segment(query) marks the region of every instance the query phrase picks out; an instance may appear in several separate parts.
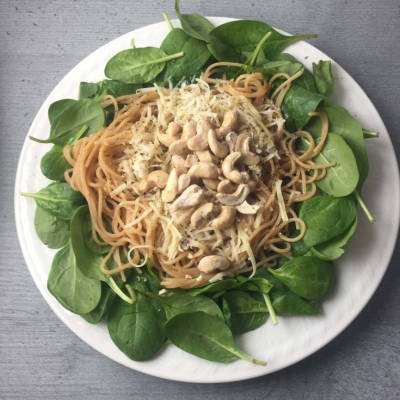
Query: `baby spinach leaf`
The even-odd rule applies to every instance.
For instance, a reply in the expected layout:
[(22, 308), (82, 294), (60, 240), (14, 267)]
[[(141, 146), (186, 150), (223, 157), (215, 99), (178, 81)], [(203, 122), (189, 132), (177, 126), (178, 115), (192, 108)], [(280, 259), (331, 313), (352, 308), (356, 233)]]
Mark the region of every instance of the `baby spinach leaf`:
[(236, 288), (241, 285), (237, 280), (233, 279), (223, 279), (225, 280), (221, 280), (213, 282), (201, 287), (188, 290), (188, 293), (192, 296), (196, 296), (200, 294), (207, 293), (215, 293)]
[(309, 91), (297, 85), (293, 85), (288, 91), (282, 104), (282, 108), (286, 121), (287, 128), (292, 131), (294, 130), (303, 128), (309, 121), (311, 117), (309, 114), (317, 109), (323, 98), (321, 95)]
[[(326, 141), (322, 150), (314, 159), (314, 161), (320, 164), (324, 164), (335, 163), (335, 165), (328, 168), (325, 177), (321, 180), (317, 181), (317, 186), (326, 193), (335, 197), (342, 197), (351, 194), (357, 187), (359, 176), (356, 160), (352, 151), (343, 138), (339, 135), (335, 133), (329, 133)], [(308, 141), (303, 139), (303, 141), (309, 144)]]
[(208, 46), (211, 53), (218, 61), (228, 61), (245, 63), (249, 58), (262, 38), (270, 31), (271, 35), (262, 47), (263, 53), (267, 59), (274, 59), (281, 53), (284, 48), (298, 41), (306, 38), (315, 37), (315, 35), (309, 35), (287, 36), (281, 34), (276, 31), (269, 25), (259, 21), (242, 20), (230, 22), (220, 25), (209, 32), (208, 40), (209, 44)]
[(262, 47), (267, 40), (269, 39), (272, 34), (272, 32), (267, 32), (261, 39), (257, 44), (257, 45), (247, 61), (246, 60), (246, 65), (251, 66), (253, 66), (261, 60), (261, 62), (265, 62), (267, 60), (264, 53), (262, 49)]
[(352, 150), (356, 159), (359, 175), (359, 179), (358, 188), (361, 188), (368, 174), (368, 159), (361, 125), (343, 108), (330, 100), (326, 100), (322, 105), (321, 110), (327, 114), (329, 121), (329, 129), (343, 137)]
[(321, 252), (315, 247), (310, 248), (312, 255), (322, 260), (333, 261), (339, 258), (344, 254), (344, 250), (342, 248), (338, 247), (334, 247), (332, 246), (327, 249), (324, 253)]
[(325, 60), (321, 60), (317, 63), (313, 63), (313, 73), (316, 87), (319, 93), (325, 96), (329, 97), (333, 93), (334, 87), (334, 82), (331, 70), (331, 60), (323, 61)]
[(63, 154), (63, 146), (54, 145), (42, 158), (40, 164), (41, 171), (48, 179), (56, 181), (64, 181), (64, 174), (67, 169), (71, 168), (70, 164), (68, 163)]
[(63, 99), (52, 103), (49, 107), (48, 112), (48, 116), (50, 124), (52, 125), (60, 115), (61, 115), (69, 108), (76, 103), (76, 100), (72, 99)]
[(332, 264), (328, 262), (312, 256), (302, 256), (293, 258), (277, 269), (269, 269), (270, 273), (278, 279), (294, 293), (308, 300), (319, 300), (325, 295), (326, 295), (331, 285), (333, 274)]
[(77, 267), (75, 255), (69, 242), (65, 247), (58, 251), (53, 260), (47, 283), (48, 290), (63, 306), (72, 312), (78, 314), (86, 314), (90, 312), (96, 307), (100, 300), (101, 294), (101, 289), (100, 282), (88, 278), (83, 275)]
[(213, 315), (220, 318), (223, 318), (222, 313), (217, 304), (211, 299), (205, 296), (200, 295), (195, 297), (189, 295), (185, 293), (178, 293), (173, 295), (164, 297), (159, 297), (159, 301), (160, 301), (164, 309), (167, 321), (176, 315), (184, 313), (196, 312), (201, 311), (208, 314)]
[[(81, 206), (75, 213), (72, 218), (70, 227), (71, 231), (71, 242), (76, 258), (77, 265), (80, 270), (86, 277), (100, 281), (106, 282), (113, 292), (126, 302), (130, 304), (134, 303), (134, 298), (125, 294), (122, 288), (122, 282), (118, 282), (118, 277), (114, 277), (103, 273), (100, 268), (103, 261), (103, 255), (100, 250), (102, 246), (97, 245), (91, 238), (91, 232), (87, 230), (90, 226), (87, 206)], [(106, 263), (112, 267), (110, 268), (115, 268), (113, 258)]]
[(265, 365), (265, 363), (254, 359), (246, 354), (236, 346), (231, 332), (222, 319), (203, 312), (194, 312), (192, 313), (178, 314), (168, 321), (165, 326), (167, 337), (178, 347), (187, 352), (208, 360), (223, 363), (228, 363), (241, 358), (247, 361), (257, 364)]
[(132, 84), (128, 84), (117, 80), (105, 79), (96, 83), (81, 82), (80, 87), (79, 98), (94, 98), (98, 99), (103, 97), (105, 95), (111, 95), (115, 97), (119, 97), (125, 95), (134, 94), (138, 88), (138, 85)]
[(309, 247), (305, 244), (303, 239), (300, 239), (299, 241), (291, 243), (291, 251), (293, 256), (295, 256), (295, 257), (304, 255), (309, 251), (310, 247)]
[(49, 213), (41, 207), (37, 206), (36, 209), (34, 221), (35, 229), (38, 236), (43, 243), (50, 248), (55, 249), (61, 248), (66, 245), (69, 239), (70, 235), (69, 224), (67, 221), (60, 219), (53, 215)]
[(136, 92), (139, 87), (138, 85), (126, 83), (116, 80), (112, 80), (106, 79), (100, 82), (101, 86), (101, 93), (111, 95), (115, 97), (119, 97), (122, 96), (136, 93)]
[(268, 294), (272, 287), (271, 283), (266, 279), (262, 277), (258, 277), (256, 276), (249, 279), (244, 277), (238, 276), (237, 278), (238, 282), (244, 282), (240, 285), (240, 289), (255, 292), (261, 293)]
[(211, 30), (214, 29), (214, 25), (206, 18), (199, 14), (181, 14), (179, 6), (179, 0), (175, 0), (175, 10), (180, 21), (183, 29), (185, 33), (194, 38), (208, 42), (208, 35)]
[(103, 282), (101, 285), (101, 297), (99, 302), (97, 306), (92, 311), (87, 314), (83, 314), (82, 317), (88, 322), (92, 324), (97, 324), (106, 316), (110, 309), (115, 295), (113, 291), (106, 285)]
[(38, 139), (31, 137), (31, 139), (41, 143), (53, 143), (63, 146), (71, 141), (79, 132), (87, 130), (87, 134), (96, 133), (103, 127), (105, 118), (104, 116), (104, 112), (100, 104), (90, 99), (84, 99), (80, 100), (76, 100), (71, 103), (71, 100), (64, 100), (63, 103), (57, 102), (57, 106), (53, 106), (53, 109), (49, 109), (49, 118), (51, 125), (49, 138), (45, 140)]
[(83, 99), (92, 98), (96, 96), (100, 88), (99, 84), (91, 82), (80, 82), (79, 89), (79, 94), (78, 96), (79, 100)]
[[(269, 294), (272, 301), (273, 308), (278, 315), (288, 316), (301, 315), (307, 315), (316, 314), (321, 312), (321, 308), (319, 304), (315, 302), (310, 302), (303, 299), (299, 296), (292, 292), (278, 279), (274, 276), (264, 267), (257, 269), (256, 276), (261, 276), (267, 279), (273, 286)], [(282, 256), (278, 263), (279, 267), (283, 266), (289, 259)]]
[(81, 238), (88, 249), (93, 253), (102, 255), (106, 254), (110, 251), (111, 247), (108, 245), (103, 245), (99, 244), (93, 239), (92, 230), (92, 220), (90, 215), (88, 206), (81, 206), (76, 212), (72, 220), (73, 220), (74, 229), (78, 228), (78, 232), (75, 231)]
[(281, 291), (274, 296), (272, 302), (273, 307), (275, 311), (278, 315), (287, 316), (304, 315), (308, 315), (319, 314), (321, 311), (321, 307), (319, 303), (309, 302), (303, 299), (294, 293), (288, 290), (284, 291)]
[(164, 68), (167, 61), (184, 56), (183, 52), (170, 55), (166, 55), (165, 52), (158, 48), (152, 47), (147, 47), (143, 48), (136, 48), (124, 50), (118, 53), (109, 60), (105, 68), (105, 75), (109, 78), (131, 84), (139, 84), (152, 81)]
[(37, 205), (49, 213), (63, 220), (70, 220), (78, 207), (85, 203), (85, 200), (81, 193), (74, 191), (67, 183), (59, 182), (55, 182), (42, 189), (36, 193), (20, 193), (26, 197), (30, 197), (35, 199)]
[(342, 256), (344, 252), (342, 248), (350, 239), (354, 234), (357, 226), (358, 220), (357, 214), (356, 217), (349, 229), (340, 235), (328, 241), (329, 242), (322, 243), (311, 248), (312, 253), (319, 258), (330, 261), (335, 260)]
[(108, 317), (107, 324), (110, 336), (116, 346), (130, 358), (137, 361), (143, 361), (152, 358), (161, 348), (165, 342), (165, 334), (162, 325), (164, 320), (164, 316), (156, 310), (148, 299), (138, 293), (136, 302), (133, 304), (129, 304), (118, 298), (114, 300)]
[(162, 73), (165, 78), (179, 79), (190, 76), (194, 74), (201, 69), (210, 57), (210, 53), (207, 48), (206, 44), (202, 41), (194, 38), (190, 36), (181, 29), (175, 28), (170, 31), (162, 43), (160, 47), (167, 55), (170, 55), (182, 51), (184, 52), (184, 56), (168, 62)]
[(76, 258), (77, 264), (82, 273), (89, 278), (107, 282), (107, 277), (101, 272), (100, 267), (103, 260), (103, 256), (92, 251), (87, 244), (87, 235), (91, 236), (91, 232), (88, 232), (87, 228), (88, 224), (88, 208), (86, 205), (78, 208), (72, 218), (70, 227), (71, 231), (71, 242)]
[(231, 290), (224, 294), (223, 299), (224, 303), (224, 311), (229, 310), (229, 325), (233, 334), (241, 334), (256, 329), (265, 323), (268, 317), (268, 311), (262, 295), (258, 293), (250, 293), (240, 290)]
[(318, 244), (323, 243), (341, 234), (347, 230), (353, 222), (356, 217), (357, 211), (353, 197), (346, 197), (336, 198), (329, 196), (318, 196), (305, 201), (300, 210), (299, 216), (305, 222), (307, 229), (304, 238), (304, 242), (309, 248)]

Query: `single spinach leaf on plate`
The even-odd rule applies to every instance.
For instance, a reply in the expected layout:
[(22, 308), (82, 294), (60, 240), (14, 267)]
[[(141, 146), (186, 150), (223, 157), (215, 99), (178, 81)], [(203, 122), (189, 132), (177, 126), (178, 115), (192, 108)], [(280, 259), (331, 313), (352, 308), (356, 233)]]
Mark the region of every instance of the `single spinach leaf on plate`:
[(146, 47), (144, 48), (135, 48), (124, 50), (118, 53), (109, 60), (105, 68), (105, 74), (108, 78), (130, 84), (139, 84), (149, 82), (156, 78), (164, 68), (167, 61), (183, 56), (183, 53), (168, 55), (161, 49), (153, 47)]
[(269, 25), (259, 21), (243, 20), (230, 22), (220, 25), (209, 32), (208, 39), (208, 47), (212, 55), (219, 61), (223, 61), (240, 62), (245, 63), (249, 58), (262, 38), (270, 31), (271, 35), (262, 47), (264, 56), (268, 59), (275, 59), (282, 51), (286, 47), (298, 41), (306, 38), (315, 37), (315, 35), (308, 35), (286, 36), (281, 34), (276, 31)]
[[(273, 308), (278, 315), (286, 316), (305, 315), (317, 314), (321, 312), (321, 308), (319, 303), (307, 301), (296, 294), (290, 291), (288, 287), (284, 285), (281, 281), (274, 276), (264, 267), (257, 269), (256, 276), (261, 276), (270, 281), (273, 286), (269, 294), (272, 301)], [(289, 259), (282, 257), (282, 261), (277, 265), (280, 267), (284, 265)]]
[(199, 14), (181, 14), (179, 4), (179, 0), (175, 0), (175, 10), (178, 17), (181, 23), (182, 27), (186, 34), (194, 38), (207, 42), (208, 40), (208, 35), (211, 30), (214, 29), (214, 25), (205, 17)]
[(162, 297), (158, 298), (164, 309), (167, 321), (176, 315), (184, 313), (196, 312), (201, 311), (214, 316), (221, 318), (223, 318), (222, 313), (216, 302), (208, 297), (199, 295), (194, 297), (182, 292), (170, 296)]
[(321, 307), (319, 303), (306, 301), (299, 296), (289, 290), (277, 292), (272, 298), (272, 304), (275, 311), (278, 315), (287, 316), (306, 315), (310, 315), (319, 314), (321, 311)]
[(105, 79), (96, 83), (88, 82), (81, 82), (80, 87), (79, 98), (90, 98), (101, 99), (105, 95), (111, 95), (117, 97), (125, 95), (134, 94), (139, 87), (138, 85), (132, 84), (128, 84), (117, 80)]
[(313, 63), (313, 74), (316, 87), (319, 93), (325, 96), (329, 97), (333, 93), (334, 87), (334, 83), (333, 76), (331, 70), (331, 60), (323, 61), (325, 60), (321, 60), (317, 63)]
[(138, 85), (126, 83), (116, 80), (104, 79), (106, 80), (104, 80), (100, 82), (101, 86), (101, 93), (104, 94), (108, 94), (117, 97), (136, 93), (136, 92), (139, 87)]
[(45, 210), (38, 205), (35, 212), (34, 223), (36, 232), (40, 240), (48, 247), (53, 249), (57, 249), (62, 247), (66, 245), (69, 239), (70, 235), (69, 222), (58, 218)]
[(317, 257), (326, 260), (332, 261), (337, 259), (344, 254), (344, 250), (342, 248), (350, 239), (354, 234), (356, 230), (358, 221), (357, 214), (356, 217), (349, 229), (340, 235), (328, 241), (329, 242), (322, 243), (311, 248), (311, 252)]
[(50, 272), (48, 278), (47, 287), (51, 294), (66, 308), (72, 312), (78, 314), (86, 314), (92, 311), (96, 307), (100, 300), (101, 294), (101, 289), (100, 282), (86, 277), (81, 272), (77, 266), (75, 256), (71, 245), (69, 242), (65, 247), (58, 251), (53, 260)]
[(49, 108), (49, 118), (51, 125), (50, 134), (48, 139), (44, 140), (34, 138), (30, 138), (41, 143), (52, 143), (63, 146), (71, 141), (80, 132), (84, 130), (89, 134), (97, 132), (103, 127), (105, 119), (104, 112), (100, 104), (92, 99), (83, 99), (81, 100), (76, 100), (71, 103), (71, 100), (64, 100), (63, 103), (57, 102), (57, 106), (53, 106), (53, 108)]
[(266, 279), (265, 278), (256, 276), (249, 279), (245, 277), (239, 276), (238, 275), (237, 280), (237, 281), (241, 283), (240, 288), (242, 290), (261, 293), (268, 294), (272, 287), (272, 284)]
[(192, 37), (179, 28), (175, 28), (168, 33), (168, 34), (161, 44), (160, 48), (168, 55), (174, 54), (182, 51), (184, 52), (184, 56), (168, 62), (162, 73), (164, 79), (170, 78), (175, 79), (180, 79), (183, 77), (188, 77), (194, 74), (201, 69), (210, 57), (210, 53), (207, 48), (206, 44), (202, 41)]
[(200, 294), (207, 293), (217, 293), (223, 291), (228, 290), (239, 287), (241, 284), (235, 279), (223, 279), (225, 280), (221, 280), (213, 282), (201, 287), (188, 290), (187, 292), (192, 296), (196, 296)]
[(63, 154), (63, 146), (54, 145), (41, 159), (40, 163), (41, 173), (49, 179), (55, 181), (64, 181), (64, 174), (67, 169), (71, 168), (70, 164), (68, 163)]
[(299, 241), (291, 243), (291, 249), (292, 255), (296, 257), (299, 256), (305, 255), (310, 249), (310, 247), (305, 244), (303, 239), (300, 239)]
[(90, 312), (81, 316), (88, 322), (92, 324), (96, 324), (100, 322), (106, 316), (110, 309), (115, 295), (114, 293), (106, 284), (102, 283), (101, 286), (101, 297), (99, 302), (97, 306)]
[(108, 330), (111, 338), (118, 348), (130, 358), (137, 361), (143, 361), (152, 358), (161, 348), (164, 344), (166, 339), (163, 327), (164, 315), (153, 306), (150, 300), (141, 294), (137, 294), (137, 301), (133, 304), (129, 304), (123, 301), (119, 297), (115, 298), (108, 316), (107, 323)]
[(88, 208), (85, 204), (77, 209), (72, 218), (70, 227), (71, 233), (71, 242), (76, 258), (77, 264), (82, 273), (89, 278), (101, 281), (107, 281), (108, 277), (103, 274), (100, 269), (100, 266), (103, 260), (103, 255), (98, 253), (93, 252), (91, 248), (87, 245), (88, 235), (91, 237), (91, 232), (88, 232), (87, 228), (88, 224)]
[(298, 85), (292, 85), (285, 96), (282, 105), (282, 110), (286, 120), (286, 125), (288, 129), (292, 131), (303, 128), (309, 121), (311, 117), (309, 114), (317, 109), (323, 99), (321, 95), (309, 91)]
[(302, 256), (293, 258), (277, 269), (269, 269), (270, 273), (278, 279), (294, 293), (301, 297), (310, 300), (319, 300), (326, 294), (330, 288), (333, 276), (333, 268), (331, 263), (312, 256)]
[[(321, 105), (320, 110), (325, 112), (327, 114), (329, 121), (329, 130), (338, 134), (345, 140), (352, 150), (356, 159), (359, 175), (359, 179), (358, 188), (361, 188), (368, 174), (369, 167), (367, 154), (361, 126), (356, 119), (349, 114), (344, 108), (336, 104), (330, 100), (325, 100)], [(310, 127), (311, 133), (315, 134), (315, 125)]]
[(49, 107), (48, 112), (48, 116), (50, 124), (52, 125), (60, 115), (61, 115), (69, 108), (76, 103), (76, 100), (72, 99), (63, 99), (52, 103)]
[(100, 255), (106, 254), (110, 251), (111, 247), (108, 245), (103, 245), (96, 242), (93, 237), (92, 232), (92, 220), (90, 215), (88, 206), (82, 206), (77, 210), (72, 219), (72, 223), (74, 226), (74, 235), (76, 234), (82, 241), (88, 249), (90, 251), (95, 254)]
[(178, 347), (187, 352), (208, 360), (223, 363), (228, 363), (241, 358), (247, 361), (257, 364), (265, 365), (265, 363), (254, 359), (246, 354), (235, 345), (233, 338), (232, 333), (222, 319), (203, 312), (194, 312), (192, 313), (178, 314), (168, 321), (165, 326), (167, 337)]
[(357, 210), (353, 197), (347, 197), (335, 198), (331, 196), (318, 196), (307, 200), (303, 203), (298, 216), (305, 222), (307, 229), (304, 238), (304, 242), (309, 248), (318, 244), (326, 242), (341, 234), (347, 230), (353, 222), (357, 214)]
[(78, 96), (79, 100), (84, 99), (91, 98), (95, 97), (98, 93), (100, 89), (100, 85), (98, 83), (90, 82), (80, 82), (79, 89), (79, 94)]
[(223, 299), (225, 312), (229, 309), (227, 320), (233, 334), (241, 334), (256, 329), (265, 323), (268, 317), (268, 311), (263, 296), (258, 293), (249, 293), (242, 290), (231, 290), (224, 294)]
[(74, 191), (67, 183), (59, 182), (55, 182), (42, 189), (36, 193), (22, 193), (22, 196), (34, 198), (37, 205), (49, 213), (63, 220), (70, 220), (77, 208), (84, 204), (85, 200), (81, 193)]
[[(313, 160), (320, 164), (324, 164), (335, 163), (335, 165), (328, 168), (325, 177), (321, 180), (317, 181), (317, 185), (321, 190), (330, 195), (336, 197), (342, 197), (347, 196), (355, 190), (358, 184), (359, 176), (356, 160), (351, 149), (342, 137), (334, 132), (329, 133), (324, 146), (321, 151)], [(306, 143), (308, 148), (309, 143), (306, 139), (302, 139), (303, 143)]]

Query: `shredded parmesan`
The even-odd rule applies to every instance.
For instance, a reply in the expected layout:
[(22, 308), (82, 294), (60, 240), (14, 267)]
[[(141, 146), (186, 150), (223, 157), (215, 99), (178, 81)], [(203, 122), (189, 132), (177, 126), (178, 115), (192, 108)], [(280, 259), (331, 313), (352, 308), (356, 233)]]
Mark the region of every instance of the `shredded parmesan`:
[(284, 201), (281, 188), (282, 182), (282, 180), (277, 180), (276, 185), (276, 191), (279, 208), (282, 220), (284, 221), (288, 221), (288, 218)]

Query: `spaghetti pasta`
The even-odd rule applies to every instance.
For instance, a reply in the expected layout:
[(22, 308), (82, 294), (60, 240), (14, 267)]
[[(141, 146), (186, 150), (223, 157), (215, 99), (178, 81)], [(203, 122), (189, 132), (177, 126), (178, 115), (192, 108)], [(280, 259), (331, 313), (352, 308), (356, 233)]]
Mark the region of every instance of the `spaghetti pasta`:
[[(243, 68), (241, 64), (220, 62), (209, 66), (196, 83), (167, 90), (156, 87), (152, 90), (118, 98), (108, 96), (102, 101), (103, 108), (113, 104), (116, 116), (109, 126), (64, 148), (64, 156), (72, 167), (64, 176), (74, 190), (80, 191), (87, 201), (92, 222), (93, 237), (98, 243), (110, 245), (111, 249), (99, 267), (104, 274), (117, 274), (131, 268), (140, 269), (149, 258), (166, 288), (190, 288), (203, 285), (211, 280), (255, 270), (260, 265), (273, 264), (280, 255), (290, 257), (291, 243), (301, 239), (306, 229), (304, 222), (295, 214), (295, 203), (311, 198), (316, 192), (316, 181), (322, 178), (331, 164), (315, 163), (312, 159), (321, 151), (328, 134), (328, 118), (321, 112), (311, 114), (322, 119), (322, 134), (318, 144), (307, 131), (286, 132), (280, 106), (290, 85), (302, 72), (290, 76), (278, 73), (268, 81), (261, 73), (245, 73), (232, 80), (213, 77), (220, 67)], [(237, 134), (247, 134), (260, 161), (257, 165), (249, 165), (245, 171), (254, 183), (248, 200), (256, 211), (251, 213), (237, 212), (234, 224), (224, 229), (218, 229), (210, 221), (199, 227), (191, 226), (190, 219), (196, 207), (175, 210), (171, 204), (162, 200), (162, 186), (154, 186), (147, 190), (138, 191), (138, 185), (153, 171), (163, 171), (167, 176), (174, 166), (168, 147), (159, 143), (159, 135), (167, 132), (170, 123), (174, 122), (181, 127), (191, 122), (206, 119), (217, 131), (223, 122), (224, 114), (234, 109), (240, 117), (235, 130)], [(229, 260), (230, 267), (223, 271), (202, 272), (197, 267), (202, 257), (219, 254)], [(197, 181), (208, 202), (216, 202), (216, 189)], [(195, 151), (181, 153), (186, 170), (198, 162)], [(290, 224), (294, 224), (300, 232), (295, 238), (290, 236)], [(297, 150), (296, 143), (299, 139), (308, 144), (304, 150)], [(271, 87), (277, 79), (285, 79), (276, 88), (270, 96)], [(212, 157), (219, 171), (223, 161)], [(116, 266), (110, 269), (109, 262), (112, 257)]]

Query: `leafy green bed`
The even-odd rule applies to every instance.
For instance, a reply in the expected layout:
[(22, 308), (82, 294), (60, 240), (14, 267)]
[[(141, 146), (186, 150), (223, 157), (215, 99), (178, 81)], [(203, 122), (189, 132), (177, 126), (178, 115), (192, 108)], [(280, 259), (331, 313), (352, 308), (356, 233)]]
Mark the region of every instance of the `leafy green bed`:
[[(270, 317), (273, 324), (277, 324), (277, 316), (308, 315), (320, 314), (322, 301), (331, 289), (334, 272), (332, 262), (344, 254), (343, 248), (356, 231), (358, 202), (372, 223), (373, 218), (359, 195), (369, 170), (364, 138), (378, 136), (375, 132), (365, 131), (347, 111), (328, 98), (335, 89), (329, 61), (319, 61), (310, 72), (295, 58), (282, 52), (289, 44), (314, 35), (284, 36), (262, 21), (234, 21), (215, 27), (205, 18), (197, 14), (181, 14), (177, 0), (175, 6), (183, 29), (174, 28), (165, 16), (171, 30), (159, 47), (132, 48), (120, 52), (110, 59), (105, 67), (106, 80), (95, 83), (81, 82), (79, 90), (79, 100), (66, 99), (55, 102), (49, 108), (50, 134), (47, 140), (31, 139), (54, 145), (41, 160), (41, 173), (54, 182), (37, 193), (23, 193), (36, 201), (35, 227), (40, 240), (51, 249), (59, 249), (54, 258), (48, 280), (48, 289), (65, 308), (94, 324), (106, 319), (110, 336), (121, 351), (134, 360), (146, 360), (156, 355), (168, 340), (188, 352), (208, 360), (227, 363), (240, 358), (256, 363), (265, 364), (243, 353), (235, 344), (233, 336), (258, 328)], [(193, 80), (208, 65), (216, 61), (227, 61), (245, 63), (239, 71), (226, 68), (225, 73), (232, 77), (239, 73), (259, 71), (268, 77), (281, 71), (291, 75), (303, 69), (303, 75), (296, 80), (286, 95), (282, 106), (288, 130), (307, 129), (318, 143), (321, 130), (319, 118), (310, 118), (310, 112), (322, 109), (328, 116), (330, 133), (322, 151), (315, 159), (319, 164), (336, 163), (318, 183), (319, 192), (316, 196), (300, 204), (297, 211), (308, 227), (304, 238), (292, 245), (293, 259), (282, 258), (275, 269), (264, 267), (258, 269), (254, 277), (240, 276), (210, 283), (204, 287), (188, 290), (172, 290), (165, 294), (149, 262), (141, 274), (129, 271), (126, 282), (103, 274), (98, 267), (109, 249), (96, 243), (91, 237), (91, 221), (85, 199), (64, 182), (64, 171), (70, 167), (63, 155), (63, 147), (97, 131), (113, 119), (113, 108), (101, 108), (101, 101), (105, 95), (119, 96), (134, 93), (138, 88), (155, 84), (167, 86)], [(308, 143), (304, 140), (297, 145), (307, 148)]]

